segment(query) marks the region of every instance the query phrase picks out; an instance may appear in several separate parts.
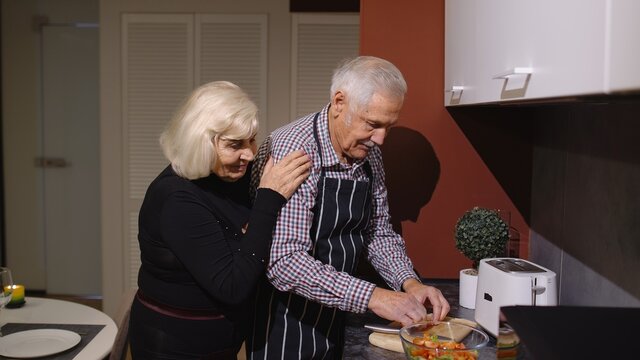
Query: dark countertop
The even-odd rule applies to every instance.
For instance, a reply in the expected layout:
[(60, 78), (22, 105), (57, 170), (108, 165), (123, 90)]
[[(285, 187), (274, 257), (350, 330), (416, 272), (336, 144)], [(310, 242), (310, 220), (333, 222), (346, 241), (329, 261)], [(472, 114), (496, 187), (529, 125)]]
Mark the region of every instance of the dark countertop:
[[(348, 314), (346, 319), (345, 342), (343, 359), (396, 359), (401, 360), (405, 359), (404, 353), (399, 353), (377, 347), (369, 343), (368, 338), (371, 331), (364, 328), (365, 323), (381, 324), (385, 324), (390, 321), (381, 318), (371, 312), (361, 314)], [(424, 282), (441, 290), (451, 307), (449, 316), (474, 320), (474, 310), (467, 309), (459, 306), (459, 297), (458, 295), (459, 285), (457, 280), (430, 281), (426, 280)], [(490, 342), (486, 348), (480, 351), (479, 360), (492, 359), (496, 359), (496, 339), (490, 335)]]
[[(565, 344), (582, 344), (590, 337), (597, 339), (610, 339), (613, 335), (602, 329), (615, 330), (615, 344), (633, 344), (637, 337), (637, 333), (619, 325), (625, 323), (633, 325), (640, 322), (640, 308), (599, 307), (587, 306), (506, 306), (502, 310), (509, 324), (517, 332), (521, 341), (517, 348), (517, 360), (543, 359), (548, 360), (582, 358), (597, 359), (604, 358), (637, 358), (635, 348), (627, 346), (600, 347), (586, 346), (569, 346)], [(385, 324), (390, 322), (370, 312), (362, 314), (347, 313), (344, 352), (343, 359), (389, 359), (405, 360), (405, 354), (383, 349), (370, 344), (368, 338), (371, 332), (363, 326), (367, 324)], [(434, 286), (441, 290), (451, 307), (449, 316), (473, 320), (475, 311), (459, 306), (459, 284), (457, 280), (447, 280), (433, 281), (423, 280), (424, 283)], [(488, 346), (480, 351), (478, 360), (497, 359), (496, 338), (489, 334), (490, 340)], [(599, 324), (594, 329), (594, 324)]]

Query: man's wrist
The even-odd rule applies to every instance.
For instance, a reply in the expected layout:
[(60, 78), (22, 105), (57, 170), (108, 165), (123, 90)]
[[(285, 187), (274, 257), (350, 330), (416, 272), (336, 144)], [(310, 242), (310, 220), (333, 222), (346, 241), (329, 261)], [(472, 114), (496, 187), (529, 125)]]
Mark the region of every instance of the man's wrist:
[(411, 291), (412, 288), (421, 286), (422, 285), (421, 281), (417, 278), (408, 278), (403, 282), (402, 286), (402, 290), (407, 293)]

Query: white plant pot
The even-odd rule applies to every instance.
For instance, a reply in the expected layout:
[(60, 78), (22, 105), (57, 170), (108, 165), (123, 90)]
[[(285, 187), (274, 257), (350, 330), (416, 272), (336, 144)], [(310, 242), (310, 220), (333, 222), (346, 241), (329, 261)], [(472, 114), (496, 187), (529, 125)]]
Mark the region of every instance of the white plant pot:
[(477, 271), (473, 269), (464, 269), (460, 271), (459, 292), (459, 305), (465, 308), (470, 309), (475, 309), (476, 296), (477, 282), (478, 277), (477, 275)]

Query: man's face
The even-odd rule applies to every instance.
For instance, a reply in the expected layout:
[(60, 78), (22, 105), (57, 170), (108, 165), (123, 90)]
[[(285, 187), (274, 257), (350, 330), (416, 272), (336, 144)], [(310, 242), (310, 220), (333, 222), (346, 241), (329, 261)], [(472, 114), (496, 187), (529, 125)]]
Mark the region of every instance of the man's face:
[(332, 143), (334, 138), (338, 144), (333, 144), (339, 157), (345, 157), (355, 160), (364, 159), (375, 144), (381, 146), (391, 127), (396, 124), (403, 103), (402, 99), (387, 97), (378, 94), (374, 94), (368, 105), (361, 108), (356, 111), (352, 111), (346, 98), (342, 97), (344, 103), (339, 104), (340, 99), (333, 98), (337, 106), (335, 126), (329, 126), (332, 133)]

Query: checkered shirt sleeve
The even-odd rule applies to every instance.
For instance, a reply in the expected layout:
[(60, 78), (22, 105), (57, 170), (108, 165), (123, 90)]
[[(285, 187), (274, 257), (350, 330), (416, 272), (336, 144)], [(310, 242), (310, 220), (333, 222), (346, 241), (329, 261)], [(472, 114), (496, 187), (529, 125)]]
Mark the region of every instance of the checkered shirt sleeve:
[[(326, 176), (347, 179), (368, 179), (362, 166), (357, 167), (355, 171), (345, 171), (338, 166), (328, 166), (327, 162), (328, 153), (332, 155), (337, 164), (337, 158), (330, 144), (326, 127), (327, 107), (321, 112), (319, 123), (324, 125), (319, 128), (322, 149), (318, 149), (313, 137), (313, 114), (277, 130), (261, 146), (257, 154), (252, 176), (254, 184), (258, 183), (260, 173), (268, 153), (277, 161), (290, 152), (301, 148), (311, 156), (313, 164), (310, 176), (298, 189), (282, 209), (273, 236), (270, 259), (267, 269), (267, 275), (272, 284), (281, 291), (289, 291), (327, 306), (336, 307), (344, 311), (357, 312), (365, 312), (375, 285), (340, 271), (315, 259), (309, 254), (313, 246), (310, 236), (318, 181), (321, 171), (319, 150), (325, 159)], [(413, 271), (411, 262), (406, 255), (403, 240), (398, 234), (394, 233), (389, 222), (381, 154), (377, 148), (372, 166), (374, 174), (373, 205), (374, 209), (368, 233), (368, 258), (376, 269), (394, 289), (399, 290), (403, 281), (410, 277), (418, 278)]]

